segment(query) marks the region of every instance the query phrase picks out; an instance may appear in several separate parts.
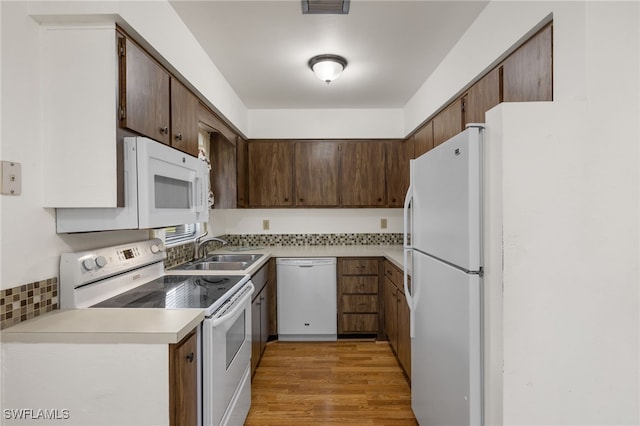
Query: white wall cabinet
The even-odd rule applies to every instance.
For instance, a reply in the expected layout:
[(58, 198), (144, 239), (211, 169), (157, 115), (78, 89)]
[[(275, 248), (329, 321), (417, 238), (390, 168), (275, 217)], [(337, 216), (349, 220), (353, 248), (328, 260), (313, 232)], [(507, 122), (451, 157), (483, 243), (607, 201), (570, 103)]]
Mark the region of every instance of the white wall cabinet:
[(115, 24), (91, 27), (42, 27), (41, 74), (43, 130), (42, 169), (43, 195), (43, 206), (48, 207), (117, 207), (117, 146), (116, 142), (117, 82), (118, 67)]

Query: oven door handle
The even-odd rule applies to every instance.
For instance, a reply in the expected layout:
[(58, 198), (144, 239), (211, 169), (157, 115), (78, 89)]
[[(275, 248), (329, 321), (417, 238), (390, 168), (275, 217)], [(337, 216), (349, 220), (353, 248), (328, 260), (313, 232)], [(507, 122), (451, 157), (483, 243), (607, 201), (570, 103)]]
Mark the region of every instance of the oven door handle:
[(250, 288), (241, 298), (235, 301), (232, 309), (221, 316), (216, 318), (212, 318), (211, 327), (217, 327), (229, 320), (231, 318), (237, 315), (241, 310), (245, 309), (246, 303), (250, 301), (255, 289), (253, 283), (249, 280), (248, 285)]

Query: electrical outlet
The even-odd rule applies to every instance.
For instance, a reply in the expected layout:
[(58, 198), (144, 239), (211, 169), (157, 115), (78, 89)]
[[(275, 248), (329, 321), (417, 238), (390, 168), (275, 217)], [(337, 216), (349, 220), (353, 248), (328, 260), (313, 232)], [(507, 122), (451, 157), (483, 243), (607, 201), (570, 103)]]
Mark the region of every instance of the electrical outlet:
[(380, 223), (381, 230), (382, 229), (387, 229), (387, 218), (381, 218)]
[(22, 180), (21, 171), (21, 163), (9, 161), (0, 161), (1, 175), (1, 193), (5, 195), (21, 195), (21, 184)]
[(270, 224), (268, 219), (264, 219), (262, 224), (263, 230), (269, 230), (270, 228)]

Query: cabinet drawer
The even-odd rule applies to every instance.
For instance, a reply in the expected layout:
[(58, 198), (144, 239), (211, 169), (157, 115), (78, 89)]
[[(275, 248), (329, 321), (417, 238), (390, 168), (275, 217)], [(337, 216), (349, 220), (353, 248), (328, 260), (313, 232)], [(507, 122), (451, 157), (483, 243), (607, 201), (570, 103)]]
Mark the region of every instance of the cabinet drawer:
[(385, 277), (389, 278), (396, 286), (401, 287), (403, 280), (403, 271), (398, 268), (393, 264), (389, 261), (387, 259), (384, 263), (384, 271)]
[(342, 314), (342, 333), (378, 333), (378, 314)]
[(254, 299), (256, 298), (258, 294), (262, 291), (263, 287), (267, 284), (268, 278), (268, 264), (264, 264), (255, 274), (251, 276), (251, 280), (255, 286)]
[(341, 287), (342, 293), (354, 293), (367, 294), (378, 293), (378, 276), (343, 276), (341, 280)]
[(342, 274), (347, 275), (377, 275), (379, 262), (377, 259), (342, 259)]
[(373, 312), (377, 313), (378, 309), (378, 299), (377, 295), (343, 295), (342, 298), (343, 308), (343, 312), (348, 312), (369, 313)]

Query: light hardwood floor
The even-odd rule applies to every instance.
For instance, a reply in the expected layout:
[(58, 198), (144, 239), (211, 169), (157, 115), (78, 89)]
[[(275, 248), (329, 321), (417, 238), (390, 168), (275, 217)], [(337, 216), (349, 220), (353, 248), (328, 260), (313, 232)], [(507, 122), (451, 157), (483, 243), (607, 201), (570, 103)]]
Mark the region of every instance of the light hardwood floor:
[(338, 341), (334, 342), (275, 342), (268, 344), (252, 384), (252, 405), (245, 426), (323, 425), (417, 425), (411, 407), (410, 388), (387, 342)]

